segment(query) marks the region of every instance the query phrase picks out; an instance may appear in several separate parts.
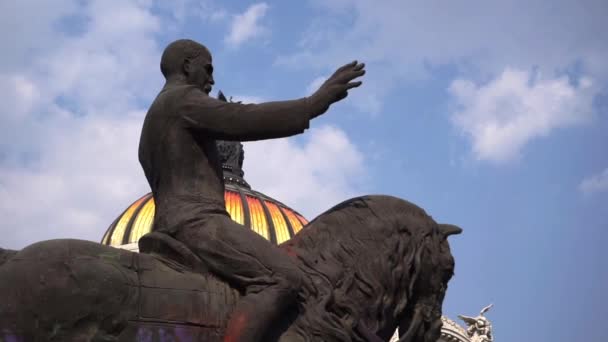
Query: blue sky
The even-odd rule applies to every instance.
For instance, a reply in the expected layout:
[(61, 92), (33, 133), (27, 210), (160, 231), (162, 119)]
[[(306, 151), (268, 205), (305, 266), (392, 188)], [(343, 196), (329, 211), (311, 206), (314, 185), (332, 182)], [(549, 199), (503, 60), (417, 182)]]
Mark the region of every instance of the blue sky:
[(444, 313), (455, 320), (457, 314), (473, 315), (490, 302), (496, 306), (488, 313), (499, 341), (606, 341), (608, 334), (600, 328), (608, 312), (608, 263), (602, 248), (608, 241), (608, 48), (602, 33), (608, 31), (606, 1), (424, 1), (312, 0), (296, 2), (108, 0), (104, 1), (24, 1), (0, 2), (0, 91), (0, 244), (3, 248), (20, 248), (43, 239), (73, 237), (98, 241), (107, 227), (126, 206), (148, 190), (136, 153), (143, 116), (163, 83), (158, 64), (163, 47), (176, 38), (191, 38), (207, 45), (214, 56), (217, 89), (248, 103), (308, 96), (335, 68), (356, 58), (368, 64), (364, 84), (314, 122), (304, 135), (282, 140), (246, 143), (245, 177), (256, 188), (294, 207), (310, 218), (343, 199), (365, 193), (386, 193), (416, 202), (437, 220), (465, 228), (451, 243), (457, 266), (444, 306)]

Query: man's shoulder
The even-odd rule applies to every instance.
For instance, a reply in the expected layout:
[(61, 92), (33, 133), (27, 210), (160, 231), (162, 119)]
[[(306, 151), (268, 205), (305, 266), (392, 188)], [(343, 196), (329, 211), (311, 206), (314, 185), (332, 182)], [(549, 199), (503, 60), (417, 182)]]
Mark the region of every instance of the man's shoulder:
[(194, 103), (198, 105), (206, 104), (210, 101), (214, 101), (209, 96), (198, 87), (191, 85), (173, 85), (169, 86), (165, 86), (157, 96), (157, 101), (163, 102), (164, 106), (174, 107), (178, 107), (185, 104), (190, 105)]
[(192, 85), (185, 85), (179, 84), (181, 85), (167, 85), (163, 88), (159, 94), (159, 96), (176, 97), (182, 97), (186, 95), (195, 95), (193, 96), (203, 95), (204, 93), (199, 87)]

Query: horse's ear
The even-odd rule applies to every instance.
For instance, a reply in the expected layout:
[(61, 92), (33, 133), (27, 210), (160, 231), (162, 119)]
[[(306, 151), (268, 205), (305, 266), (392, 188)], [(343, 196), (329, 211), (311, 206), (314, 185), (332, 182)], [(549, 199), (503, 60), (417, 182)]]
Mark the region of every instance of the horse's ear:
[(447, 224), (438, 224), (440, 232), (447, 238), (448, 236), (453, 235), (461, 234), (463, 230), (459, 227), (455, 225)]
[(228, 102), (225, 96), (221, 90), (220, 90), (218, 94), (218, 98), (219, 100), (224, 102)]

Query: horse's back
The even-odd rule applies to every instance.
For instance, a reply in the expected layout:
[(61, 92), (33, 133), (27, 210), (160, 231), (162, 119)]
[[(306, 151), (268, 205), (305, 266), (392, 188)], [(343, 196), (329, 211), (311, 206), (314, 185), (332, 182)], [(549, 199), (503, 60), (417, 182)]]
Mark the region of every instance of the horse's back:
[[(101, 331), (120, 329), (120, 315), (124, 315), (124, 307), (134, 307), (132, 288), (128, 285), (136, 280), (136, 275), (121, 270), (120, 264), (129, 262), (131, 253), (91, 242), (78, 240), (49, 240), (30, 245), (14, 255), (0, 267), (0, 293), (3, 299), (0, 305), (0, 340), (62, 340), (98, 336)], [(104, 322), (101, 326), (96, 322)]]
[(214, 276), (194, 273), (179, 264), (158, 256), (139, 254), (82, 240), (50, 240), (31, 245), (12, 256), (0, 269), (0, 341), (38, 341), (97, 340), (133, 341), (189, 340), (220, 341), (228, 317), (239, 297), (239, 293)]
[(138, 277), (138, 306), (136, 316), (130, 320), (128, 328), (121, 334), (120, 340), (129, 341), (135, 340), (158, 341), (220, 341), (230, 314), (240, 297), (238, 292), (219, 279), (209, 274), (200, 274), (191, 272), (179, 264), (158, 256), (139, 254), (137, 263)]

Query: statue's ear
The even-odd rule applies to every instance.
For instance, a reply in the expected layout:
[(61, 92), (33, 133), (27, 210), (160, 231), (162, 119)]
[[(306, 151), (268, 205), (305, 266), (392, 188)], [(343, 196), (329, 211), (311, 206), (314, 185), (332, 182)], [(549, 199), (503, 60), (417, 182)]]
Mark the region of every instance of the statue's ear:
[(448, 236), (452, 235), (456, 235), (461, 234), (463, 230), (459, 227), (454, 225), (448, 224), (438, 224), (440, 232), (447, 238)]
[(182, 69), (182, 70), (185, 75), (189, 75), (191, 71), (192, 66), (190, 58), (185, 58), (183, 62)]

